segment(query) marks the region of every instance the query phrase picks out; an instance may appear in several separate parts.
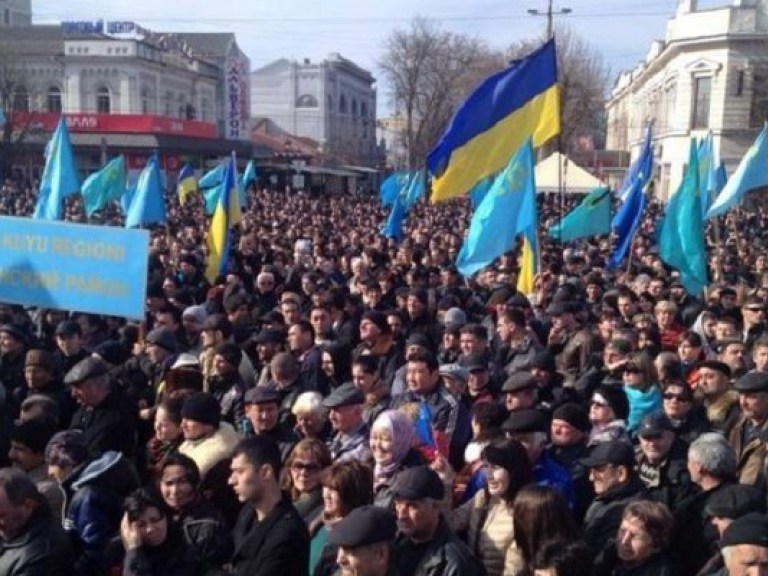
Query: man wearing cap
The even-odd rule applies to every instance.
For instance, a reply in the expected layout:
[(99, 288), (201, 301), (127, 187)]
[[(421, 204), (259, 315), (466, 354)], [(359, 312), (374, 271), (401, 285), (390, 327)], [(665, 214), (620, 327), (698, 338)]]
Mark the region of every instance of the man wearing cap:
[(526, 371), (520, 371), (509, 376), (503, 384), (501, 390), (504, 397), (504, 403), (505, 407), (510, 414), (515, 411), (532, 408), (536, 407), (536, 396), (537, 382), (531, 373)]
[(489, 388), (491, 378), (489, 369), (487, 356), (482, 354), (473, 354), (459, 357), (459, 365), (465, 369), (468, 374), (466, 394), (464, 396), (469, 402), (469, 409), (473, 405), (479, 402), (489, 402), (494, 401), (491, 390)]
[(175, 360), (178, 353), (178, 342), (174, 332), (169, 328), (161, 327), (153, 329), (149, 332), (145, 339), (145, 353), (149, 363), (149, 379), (148, 384), (150, 395), (150, 402), (154, 402), (156, 395), (162, 391), (162, 383), (168, 370)]
[(388, 386), (392, 385), (398, 368), (404, 364), (405, 359), (403, 349), (394, 338), (385, 313), (374, 311), (367, 311), (361, 318), (359, 329), (361, 343), (353, 353), (353, 357), (363, 354), (372, 355), (378, 359), (380, 377)]
[(553, 413), (550, 428), (551, 447), (550, 452), (553, 459), (568, 471), (573, 481), (575, 498), (574, 516), (577, 521), (581, 522), (594, 496), (592, 485), (589, 479), (589, 471), (580, 461), (588, 455), (587, 443), (589, 436), (590, 424), (585, 408), (577, 403), (564, 403), (556, 408)]
[(639, 443), (641, 451), (637, 466), (638, 474), (651, 499), (664, 503), (672, 512), (676, 511), (682, 501), (694, 492), (694, 488), (687, 466), (687, 456), (688, 446), (676, 436), (672, 422), (662, 411), (646, 415), (641, 421), (638, 431)]
[(498, 364), (503, 367), (504, 372), (509, 375), (521, 370), (528, 370), (536, 354), (542, 350), (542, 346), (533, 337), (527, 328), (525, 315), (521, 311), (512, 309), (500, 311), (496, 324), (496, 334), (498, 338), (499, 347), (496, 358)]
[(269, 383), (272, 379), (270, 368), (270, 364), (273, 357), (279, 352), (284, 351), (285, 345), (285, 336), (282, 331), (274, 329), (263, 329), (256, 335), (252, 337), (255, 346), (260, 368), (257, 371), (256, 386), (263, 386)]
[(182, 314), (181, 320), (187, 341), (190, 345), (187, 351), (197, 356), (202, 352), (201, 333), (203, 326), (208, 316), (206, 309), (204, 305), (195, 305), (185, 308)]
[(720, 542), (727, 576), (748, 576), (764, 574), (768, 571), (768, 516), (753, 511), (736, 520), (726, 529)]
[(697, 389), (703, 397), (703, 404), (706, 411), (707, 418), (714, 428), (727, 436), (740, 417), (740, 411), (737, 392), (731, 389), (731, 370), (726, 363), (716, 360), (701, 361), (695, 366), (699, 377)]
[(593, 361), (593, 355), (598, 345), (596, 336), (586, 328), (582, 328), (576, 319), (575, 312), (577, 306), (575, 302), (563, 301), (551, 304), (547, 310), (552, 323), (548, 337), (547, 345), (548, 349), (555, 357), (557, 369), (573, 382), (590, 367)]
[(46, 350), (38, 349), (32, 349), (27, 352), (25, 358), (24, 375), (27, 386), (22, 389), (18, 390), (19, 394), (16, 398), (19, 404), (31, 394), (40, 394), (50, 397), (58, 405), (59, 422), (66, 426), (70, 423), (73, 414), (76, 410), (76, 406), (71, 396), (66, 390), (62, 381), (56, 377), (56, 367), (53, 355)]
[(419, 288), (413, 288), (409, 293), (407, 299), (406, 308), (408, 319), (405, 329), (406, 338), (418, 333), (425, 336), (428, 340), (430, 344), (430, 350), (436, 350), (440, 341), (440, 329), (436, 321), (432, 315), (428, 310), (428, 294), (426, 290)]
[[(5, 389), (7, 397), (12, 398), (16, 389), (24, 387), (24, 365), (26, 352), (30, 344), (31, 337), (25, 327), (19, 324), (10, 323), (0, 325), (0, 381)], [(13, 409), (19, 409), (16, 405)]]
[(729, 440), (738, 458), (738, 478), (740, 483), (754, 485), (762, 489), (766, 489), (766, 481), (764, 465), (768, 453), (766, 446), (765, 436), (768, 432), (768, 373), (756, 372), (749, 372), (737, 380), (734, 387), (738, 392), (742, 416), (729, 435)]
[(224, 342), (215, 348), (213, 371), (208, 380), (208, 390), (217, 400), (221, 406), (220, 418), (238, 429), (245, 416), (243, 398), (245, 390), (240, 378), (238, 369), (243, 353), (239, 346), (233, 342)]
[[(216, 347), (226, 342), (233, 342), (233, 327), (226, 317), (220, 314), (213, 314), (208, 317), (203, 325), (201, 336), (203, 350), (200, 355), (200, 363), (206, 380), (214, 371), (214, 359)], [(238, 370), (243, 384), (247, 389), (255, 384), (255, 370), (247, 354), (242, 354)]]
[(329, 448), (334, 461), (357, 460), (365, 463), (373, 458), (369, 445), (369, 429), (363, 420), (362, 412), (365, 399), (363, 392), (355, 386), (351, 381), (338, 387), (327, 397), (323, 401), (323, 406), (329, 409), (329, 419), (335, 433), (329, 443)]
[(113, 387), (110, 379), (108, 366), (101, 360), (93, 356), (89, 356), (75, 365), (65, 376), (64, 383), (69, 389), (72, 396), (79, 406), (72, 418), (69, 428), (83, 431), (90, 455), (96, 457), (110, 450), (119, 452), (130, 458), (134, 456), (136, 449), (136, 417), (130, 403), (121, 391)]
[(597, 555), (615, 535), (621, 522), (622, 513), (626, 504), (645, 495), (644, 487), (634, 471), (635, 463), (634, 451), (631, 445), (619, 440), (610, 440), (593, 447), (587, 457), (581, 461), (590, 471), (590, 479), (596, 496), (585, 515), (583, 537), (585, 542), (593, 555)]
[(8, 456), (13, 467), (17, 468), (25, 472), (48, 502), (55, 518), (62, 518), (63, 494), (55, 479), (50, 476), (45, 459), (45, 449), (48, 442), (58, 429), (51, 420), (33, 419), (24, 422), (16, 423), (10, 437), (10, 448)]
[(252, 388), (245, 393), (245, 414), (255, 435), (269, 437), (277, 444), (281, 454), (281, 462), (285, 462), (287, 457), (299, 439), (295, 431), (279, 421), (280, 394), (271, 384), (260, 387)]
[(378, 506), (368, 505), (354, 509), (337, 523), (329, 533), (329, 541), (338, 548), (337, 557), (338, 570), (335, 576), (394, 576), (394, 561), (391, 547), (394, 542), (397, 530), (396, 519), (390, 510)]
[(78, 362), (88, 356), (88, 352), (83, 349), (82, 340), (82, 330), (79, 323), (74, 320), (64, 320), (57, 325), (55, 332), (55, 341), (57, 349), (54, 353), (54, 358), (60, 374), (65, 374)]
[(198, 259), (193, 253), (186, 253), (181, 256), (179, 263), (179, 268), (180, 274), (176, 275), (180, 282), (181, 287), (189, 289), (193, 295), (196, 302), (205, 302), (210, 285), (204, 275)]
[(424, 576), (456, 576), (468, 574), (481, 576), (485, 574), (485, 569), (474, 556), (471, 551), (457, 536), (452, 533), (441, 513), (441, 503), (444, 497), (444, 486), (438, 475), (427, 466), (421, 465), (404, 470), (396, 477), (393, 489), (395, 500), (395, 511), (399, 533), (394, 546), (393, 556), (398, 573), (405, 575)]
[(554, 459), (547, 448), (549, 426), (548, 419), (538, 410), (533, 407), (514, 411), (510, 415), (502, 425), (502, 429), (507, 437), (520, 442), (526, 449), (529, 459), (532, 464), (534, 480), (539, 486), (549, 486), (558, 490), (567, 501), (572, 510), (575, 506), (575, 494), (573, 481), (569, 472)]

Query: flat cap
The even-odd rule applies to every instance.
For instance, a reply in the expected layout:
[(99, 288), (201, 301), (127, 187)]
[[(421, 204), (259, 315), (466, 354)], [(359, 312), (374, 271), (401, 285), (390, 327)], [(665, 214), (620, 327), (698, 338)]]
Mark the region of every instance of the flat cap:
[(479, 353), (474, 354), (462, 355), (459, 359), (459, 365), (469, 372), (472, 372), (484, 370), (488, 370), (488, 360), (485, 354)]
[(587, 457), (581, 460), (582, 464), (589, 468), (601, 467), (609, 464), (616, 465), (621, 465), (629, 467), (633, 467), (635, 463), (635, 455), (632, 447), (629, 443), (619, 440), (612, 440), (595, 445)]
[(281, 330), (273, 329), (266, 329), (261, 331), (250, 339), (257, 344), (279, 344), (285, 342), (285, 335)]
[(387, 508), (371, 505), (366, 505), (353, 510), (335, 525), (329, 536), (331, 543), (337, 546), (348, 548), (353, 548), (380, 543), (388, 543), (394, 540), (397, 530), (396, 520), (392, 512)]
[(346, 382), (331, 392), (323, 401), (323, 405), (327, 408), (335, 408), (357, 404), (363, 404), (365, 400), (364, 393), (351, 382)]
[(648, 414), (641, 420), (637, 433), (640, 437), (647, 438), (655, 437), (660, 435), (665, 431), (674, 431), (675, 429), (672, 423), (665, 413), (661, 411)]
[(554, 356), (549, 352), (544, 350), (535, 354), (530, 364), (530, 368), (538, 368), (547, 372), (554, 373), (556, 370), (556, 364)]
[(281, 399), (281, 394), (274, 386), (268, 385), (266, 386), (259, 386), (250, 389), (245, 393), (244, 400), (244, 404), (254, 404), (279, 403)]
[(525, 371), (518, 371), (509, 376), (502, 385), (501, 392), (513, 392), (535, 388), (537, 384), (536, 380), (532, 373)]
[(429, 498), (436, 500), (442, 500), (445, 492), (445, 487), (436, 472), (435, 472), (426, 465), (420, 465), (406, 469), (398, 474), (393, 485), (393, 491), (395, 498), (398, 498), (411, 501), (417, 501)]
[(708, 516), (731, 519), (736, 519), (750, 512), (756, 512), (765, 513), (766, 509), (765, 493), (754, 486), (742, 484), (731, 484), (717, 490), (707, 501), (704, 511)]
[(766, 548), (768, 548), (768, 516), (755, 512), (751, 512), (733, 521), (724, 532), (720, 544), (721, 549), (738, 545), (751, 545)]
[(64, 384), (72, 386), (79, 385), (87, 380), (108, 374), (109, 369), (105, 362), (99, 358), (94, 356), (88, 356), (74, 365), (67, 373), (64, 378)]
[(528, 408), (519, 410), (513, 410), (501, 426), (504, 432), (523, 434), (533, 432), (547, 432), (549, 427), (547, 419), (540, 410), (533, 408)]
[(425, 334), (419, 333), (413, 333), (407, 338), (406, 342), (406, 346), (418, 346), (427, 350), (432, 350), (432, 344), (429, 338)]
[(172, 365), (170, 369), (191, 368), (195, 368), (200, 369), (200, 364), (199, 359), (194, 355), (190, 353), (185, 353), (178, 354), (178, 356)]
[(78, 322), (71, 320), (64, 320), (57, 325), (55, 332), (55, 336), (65, 336), (80, 335), (82, 334), (82, 330)]
[(707, 360), (699, 362), (694, 366), (697, 370), (701, 368), (708, 368), (722, 373), (730, 378), (732, 374), (731, 370), (729, 366), (723, 362), (715, 360)]
[(768, 373), (754, 371), (746, 374), (739, 378), (734, 384), (735, 389), (740, 392), (768, 392)]
[(220, 314), (213, 314), (208, 316), (202, 326), (202, 331), (220, 330), (224, 330), (228, 327), (229, 323), (228, 319), (224, 315)]
[(448, 364), (439, 365), (439, 375), (453, 380), (457, 380), (463, 383), (467, 383), (469, 376), (469, 372), (462, 366), (457, 363), (452, 363)]
[(145, 340), (149, 344), (158, 346), (170, 352), (175, 352), (177, 348), (177, 340), (173, 331), (167, 328), (155, 328), (148, 333)]
[(24, 367), (30, 367), (34, 366), (42, 368), (51, 373), (55, 371), (56, 367), (55, 361), (52, 353), (44, 349), (32, 349), (26, 352)]
[(508, 307), (517, 308), (527, 309), (531, 308), (530, 300), (520, 293), (515, 293), (512, 297), (508, 299), (506, 303)]
[(551, 317), (561, 316), (564, 314), (570, 313), (570, 314), (574, 313), (575, 308), (574, 304), (569, 301), (562, 301), (552, 302), (546, 310), (547, 315)]
[(28, 344), (30, 341), (30, 335), (26, 328), (20, 324), (16, 323), (9, 323), (0, 325), (0, 333), (3, 332), (9, 334), (24, 344)]

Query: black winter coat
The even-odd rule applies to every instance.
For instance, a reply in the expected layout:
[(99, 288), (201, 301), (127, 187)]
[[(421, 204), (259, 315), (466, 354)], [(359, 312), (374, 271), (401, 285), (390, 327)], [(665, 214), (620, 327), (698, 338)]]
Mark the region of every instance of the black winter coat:
[(4, 576), (74, 576), (73, 555), (69, 538), (62, 528), (59, 519), (53, 517), (47, 504), (40, 506), (34, 513), (20, 535), (10, 540), (0, 542), (0, 573)]

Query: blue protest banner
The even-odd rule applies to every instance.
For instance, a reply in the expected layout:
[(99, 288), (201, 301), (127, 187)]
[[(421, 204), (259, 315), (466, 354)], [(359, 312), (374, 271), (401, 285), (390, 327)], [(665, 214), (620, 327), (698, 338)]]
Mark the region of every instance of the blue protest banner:
[(0, 302), (143, 319), (145, 311), (149, 231), (137, 230), (11, 217), (0, 217)]

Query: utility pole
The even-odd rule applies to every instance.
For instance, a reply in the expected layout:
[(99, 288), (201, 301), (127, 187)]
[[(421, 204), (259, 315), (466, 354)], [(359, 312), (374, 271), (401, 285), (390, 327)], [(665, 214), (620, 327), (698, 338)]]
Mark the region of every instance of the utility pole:
[(554, 34), (554, 16), (565, 15), (572, 13), (572, 8), (562, 8), (555, 11), (553, 8), (553, 0), (548, 0), (548, 7), (545, 13), (536, 9), (529, 9), (528, 13), (534, 16), (545, 16), (547, 19), (547, 39), (551, 39)]

